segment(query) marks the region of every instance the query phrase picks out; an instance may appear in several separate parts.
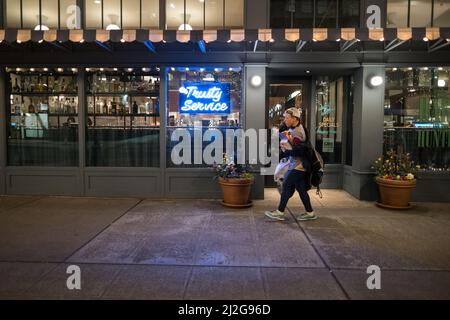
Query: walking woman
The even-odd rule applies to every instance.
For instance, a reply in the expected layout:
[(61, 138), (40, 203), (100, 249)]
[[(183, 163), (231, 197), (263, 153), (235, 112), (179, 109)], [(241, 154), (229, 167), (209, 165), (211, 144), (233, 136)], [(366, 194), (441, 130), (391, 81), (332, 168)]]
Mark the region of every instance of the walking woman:
[(312, 150), (309, 139), (308, 133), (301, 123), (301, 113), (299, 109), (295, 108), (289, 108), (284, 115), (284, 123), (288, 129), (286, 133), (288, 141), (280, 144), (281, 149), (285, 157), (289, 157), (290, 163), (288, 171), (285, 176), (283, 182), (280, 202), (277, 210), (271, 211), (266, 211), (265, 215), (269, 218), (276, 221), (285, 221), (285, 210), (288, 202), (297, 190), (306, 212), (296, 217), (298, 221), (306, 221), (318, 219), (311, 205), (310, 198), (307, 191), (311, 189), (310, 181)]

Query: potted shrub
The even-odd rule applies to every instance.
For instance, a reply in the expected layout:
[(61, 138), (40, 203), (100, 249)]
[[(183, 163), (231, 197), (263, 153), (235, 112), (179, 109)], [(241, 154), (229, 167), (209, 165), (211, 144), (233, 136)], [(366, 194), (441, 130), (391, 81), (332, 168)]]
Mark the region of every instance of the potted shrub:
[(250, 198), (251, 187), (254, 182), (254, 177), (249, 166), (236, 164), (227, 157), (226, 153), (223, 158), (223, 164), (214, 164), (215, 177), (218, 181), (223, 194), (223, 199), (222, 203), (224, 206), (236, 208), (244, 208), (252, 206), (252, 202)]
[(380, 201), (376, 204), (381, 207), (393, 209), (407, 209), (411, 208), (410, 202), (412, 190), (416, 187), (416, 179), (415, 175), (417, 167), (414, 162), (410, 160), (410, 155), (403, 153), (397, 153), (392, 150), (386, 153), (387, 155), (379, 158), (375, 161), (372, 168), (376, 170), (377, 175), (376, 180), (380, 194)]

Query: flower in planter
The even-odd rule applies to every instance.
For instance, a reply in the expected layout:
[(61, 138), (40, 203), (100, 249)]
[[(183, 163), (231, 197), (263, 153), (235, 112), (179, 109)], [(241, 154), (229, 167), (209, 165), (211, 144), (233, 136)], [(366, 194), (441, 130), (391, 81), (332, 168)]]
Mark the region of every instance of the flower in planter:
[(408, 153), (394, 152), (393, 150), (389, 150), (386, 155), (379, 158), (374, 162), (372, 167), (376, 172), (378, 177), (385, 179), (392, 180), (406, 181), (407, 180), (415, 180), (415, 173), (419, 166), (416, 166), (414, 162), (410, 160), (410, 154)]
[(221, 178), (226, 179), (253, 179), (254, 176), (251, 172), (251, 166), (247, 165), (236, 164), (235, 162), (231, 160), (227, 154), (224, 154), (223, 158), (223, 162), (220, 164), (214, 163), (213, 168), (215, 172), (215, 179)]

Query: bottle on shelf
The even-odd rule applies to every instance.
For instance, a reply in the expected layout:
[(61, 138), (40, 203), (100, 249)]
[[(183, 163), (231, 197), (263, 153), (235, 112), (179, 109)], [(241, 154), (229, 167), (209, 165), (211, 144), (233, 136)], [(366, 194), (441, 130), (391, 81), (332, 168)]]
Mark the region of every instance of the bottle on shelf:
[(35, 113), (36, 111), (34, 106), (31, 101), (30, 104), (28, 108), (28, 113)]
[(108, 114), (108, 107), (107, 102), (108, 101), (104, 100), (103, 105), (103, 114), (106, 115)]
[(62, 80), (61, 87), (61, 92), (66, 92), (67, 90), (67, 88), (64, 77)]
[(92, 101), (89, 101), (88, 106), (88, 114), (94, 114), (94, 106)]
[(58, 79), (54, 78), (53, 81), (52, 93), (53, 92), (61, 92), (61, 87), (60, 87)]
[(18, 93), (22, 90), (21, 89), (19, 85), (18, 84), (18, 78), (15, 78), (14, 81), (14, 85), (12, 89), (13, 92)]
[(64, 105), (64, 114), (70, 114), (71, 109), (70, 102), (69, 98), (66, 98)]
[(132, 114), (134, 115), (138, 114), (138, 106), (136, 102), (137, 101), (134, 101), (132, 107)]
[(112, 115), (116, 115), (117, 113), (117, 105), (115, 101), (112, 101), (112, 108), (111, 106), (112, 111)]
[(75, 101), (75, 98), (72, 98), (71, 109), (71, 114), (77, 114), (77, 105)]

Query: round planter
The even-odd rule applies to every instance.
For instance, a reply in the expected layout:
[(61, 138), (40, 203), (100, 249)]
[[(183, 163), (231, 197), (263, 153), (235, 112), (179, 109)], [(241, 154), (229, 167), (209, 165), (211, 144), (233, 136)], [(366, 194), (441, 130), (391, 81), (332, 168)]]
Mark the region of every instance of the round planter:
[(384, 208), (395, 209), (407, 209), (411, 208), (410, 202), (411, 198), (411, 191), (415, 188), (416, 184), (416, 180), (393, 180), (385, 179), (379, 177), (375, 178), (379, 188), (381, 200), (377, 205)]
[(250, 200), (250, 196), (251, 186), (255, 181), (252, 179), (227, 179), (219, 178), (219, 183), (221, 187), (223, 195), (223, 199), (222, 204), (229, 207), (236, 208), (244, 208), (249, 207), (253, 204)]

